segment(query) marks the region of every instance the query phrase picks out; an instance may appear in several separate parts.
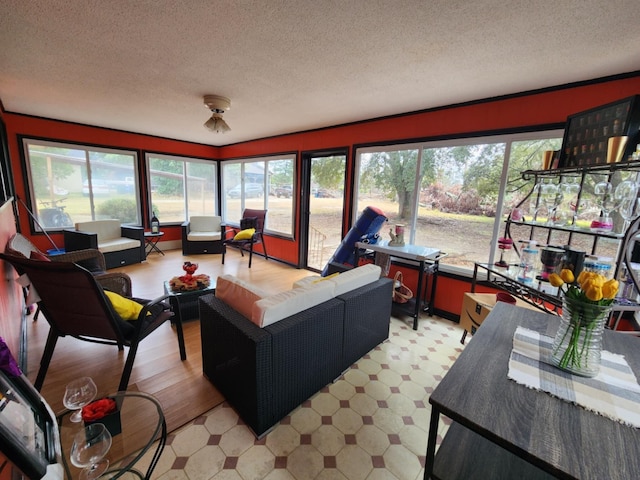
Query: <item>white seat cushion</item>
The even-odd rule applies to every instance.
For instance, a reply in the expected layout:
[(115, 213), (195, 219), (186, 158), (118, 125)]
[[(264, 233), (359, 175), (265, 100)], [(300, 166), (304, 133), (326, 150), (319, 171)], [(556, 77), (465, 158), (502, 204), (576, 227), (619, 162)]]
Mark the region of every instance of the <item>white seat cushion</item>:
[(221, 232), (201, 232), (191, 232), (187, 234), (187, 239), (190, 241), (214, 241), (221, 240), (222, 236)]
[(103, 242), (99, 241), (98, 245), (98, 249), (103, 253), (107, 253), (116, 251), (120, 251), (133, 248), (139, 248), (141, 243), (138, 240), (122, 237), (110, 240)]

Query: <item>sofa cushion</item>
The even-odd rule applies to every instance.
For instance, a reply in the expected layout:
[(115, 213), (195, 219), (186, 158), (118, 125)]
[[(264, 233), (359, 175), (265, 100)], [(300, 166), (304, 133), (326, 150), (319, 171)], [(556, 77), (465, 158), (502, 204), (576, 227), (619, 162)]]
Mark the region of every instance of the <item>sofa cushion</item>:
[(140, 241), (133, 239), (122, 237), (117, 238), (103, 241), (98, 240), (98, 247), (101, 252), (106, 253), (120, 251), (140, 247)]
[(221, 232), (221, 217), (217, 216), (193, 216), (189, 218), (189, 228), (190, 232)]
[(251, 285), (246, 282), (228, 274), (217, 277), (215, 296), (237, 311), (245, 317), (251, 320), (253, 303), (269, 295), (261, 289)]
[(330, 280), (338, 276), (339, 272), (336, 272), (332, 274), (324, 277), (317, 275), (313, 275), (302, 278), (298, 280), (293, 283), (292, 288), (301, 288), (320, 282)]
[[(120, 238), (121, 236), (121, 224), (119, 220), (115, 219), (109, 219), (105, 220), (100, 220), (85, 222), (81, 222), (74, 224), (77, 231), (89, 232), (97, 234), (98, 242), (100, 244), (107, 241)], [(138, 241), (135, 246), (139, 246)]]
[(261, 327), (265, 327), (297, 313), (315, 306), (332, 298), (334, 293), (335, 286), (330, 281), (318, 283), (301, 288), (298, 288), (272, 295), (257, 301), (253, 304), (252, 313), (250, 318), (252, 322)]
[(222, 235), (220, 231), (216, 232), (191, 231), (187, 235), (187, 239), (190, 241), (218, 241), (222, 239)]
[(335, 285), (334, 295), (338, 296), (361, 287), (370, 283), (372, 283), (379, 279), (381, 274), (381, 267), (373, 264), (366, 264), (341, 273), (337, 276), (327, 280)]

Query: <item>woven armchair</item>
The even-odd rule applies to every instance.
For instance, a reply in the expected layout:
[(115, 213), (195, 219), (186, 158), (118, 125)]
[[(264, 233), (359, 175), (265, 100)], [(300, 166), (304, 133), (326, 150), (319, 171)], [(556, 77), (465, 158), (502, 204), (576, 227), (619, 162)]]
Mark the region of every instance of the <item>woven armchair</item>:
[[(41, 251), (27, 238), (20, 233), (16, 233), (10, 237), (5, 248), (5, 252), (10, 255), (30, 259), (32, 256), (32, 252), (56, 262), (68, 262), (76, 264), (90, 271), (102, 288), (119, 294), (126, 297), (132, 297), (131, 279), (125, 273), (107, 273), (104, 255), (96, 249), (88, 249), (80, 250), (53, 255), (47, 255)], [(39, 308), (34, 315), (34, 320), (38, 320)], [(28, 291), (28, 286), (25, 290), (25, 299), (26, 299)], [(18, 270), (19, 274), (25, 273)]]

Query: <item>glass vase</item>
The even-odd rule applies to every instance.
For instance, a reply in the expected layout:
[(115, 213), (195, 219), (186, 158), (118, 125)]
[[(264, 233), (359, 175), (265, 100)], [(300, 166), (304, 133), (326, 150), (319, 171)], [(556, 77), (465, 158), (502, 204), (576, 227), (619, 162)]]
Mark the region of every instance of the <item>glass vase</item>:
[(580, 376), (593, 377), (599, 373), (602, 345), (602, 337), (605, 323), (609, 317), (611, 310), (611, 305), (604, 306), (592, 304), (574, 299), (564, 297), (560, 325), (553, 342), (552, 350), (551, 363), (564, 370)]

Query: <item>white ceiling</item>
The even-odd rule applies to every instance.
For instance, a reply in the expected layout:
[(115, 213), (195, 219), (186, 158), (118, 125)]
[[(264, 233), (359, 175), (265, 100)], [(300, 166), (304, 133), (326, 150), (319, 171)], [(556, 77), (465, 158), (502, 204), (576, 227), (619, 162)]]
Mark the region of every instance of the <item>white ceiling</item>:
[[(65, 0), (1, 0), (0, 5), (0, 98), (6, 111), (51, 118), (213, 145), (225, 145), (242, 141), (424, 109), (640, 70), (640, 2), (636, 0), (533, 0), (526, 1), (478, 0), (114, 0), (103, 1)], [(230, 97), (232, 109), (223, 116), (232, 130), (224, 135), (210, 132), (202, 126), (210, 115), (201, 98), (207, 93)]]

